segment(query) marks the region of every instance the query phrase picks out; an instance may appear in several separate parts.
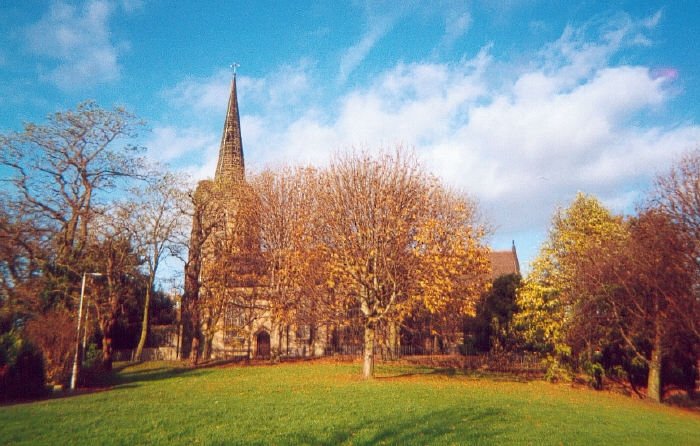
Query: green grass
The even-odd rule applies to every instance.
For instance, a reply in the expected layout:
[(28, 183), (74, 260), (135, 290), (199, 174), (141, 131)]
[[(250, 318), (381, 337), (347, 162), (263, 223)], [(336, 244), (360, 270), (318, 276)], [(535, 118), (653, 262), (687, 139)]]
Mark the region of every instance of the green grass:
[(536, 381), (524, 382), (495, 377), (489, 378), (468, 376), (426, 368), (403, 366), (379, 366), (378, 379), (368, 382), (360, 380), (360, 369), (358, 364), (304, 363), (269, 366), (184, 369), (175, 364), (159, 362), (125, 367), (113, 376), (114, 388), (87, 394), (0, 407), (0, 444), (167, 444), (588, 444), (660, 444), (683, 445), (700, 444), (700, 414), (617, 395)]

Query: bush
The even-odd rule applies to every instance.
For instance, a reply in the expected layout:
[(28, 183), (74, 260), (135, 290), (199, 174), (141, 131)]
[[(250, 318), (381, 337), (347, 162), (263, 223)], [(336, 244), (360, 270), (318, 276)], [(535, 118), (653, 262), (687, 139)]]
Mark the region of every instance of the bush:
[(102, 351), (98, 349), (96, 343), (90, 343), (86, 348), (86, 349), (78, 382), (80, 386), (86, 386), (90, 387), (103, 385), (105, 374), (102, 368)]
[(664, 385), (676, 386), (684, 390), (690, 394), (694, 392), (696, 380), (698, 379), (697, 360), (691, 349), (684, 351), (677, 350), (664, 359), (662, 370), (662, 381)]
[(647, 384), (649, 371), (647, 363), (638, 357), (634, 356), (631, 360), (627, 369), (629, 381), (633, 386), (638, 387), (645, 387)]
[(11, 398), (24, 398), (41, 396), (46, 393), (44, 361), (40, 350), (33, 344), (23, 339), (13, 331), (0, 336), (0, 358), (3, 362), (0, 366), (0, 398), (4, 399)]
[(545, 375), (545, 380), (551, 382), (568, 382), (572, 380), (572, 374), (570, 368), (559, 358), (550, 355), (549, 354), (543, 362), (546, 368)]
[(579, 358), (579, 362), (582, 366), (583, 371), (588, 375), (588, 383), (594, 390), (602, 390), (603, 386), (603, 380), (606, 370), (603, 364), (604, 358), (604, 353), (599, 349), (583, 351)]
[(603, 378), (605, 375), (605, 371), (603, 367), (600, 363), (596, 362), (591, 362), (587, 361), (584, 365), (584, 370), (589, 377), (589, 385), (596, 390), (602, 390), (603, 386)]
[(71, 314), (64, 311), (54, 310), (42, 315), (38, 315), (27, 323), (25, 330), (28, 338), (41, 349), (45, 359), (46, 371), (48, 382), (55, 384), (68, 384), (75, 348), (76, 335), (75, 330), (75, 321)]

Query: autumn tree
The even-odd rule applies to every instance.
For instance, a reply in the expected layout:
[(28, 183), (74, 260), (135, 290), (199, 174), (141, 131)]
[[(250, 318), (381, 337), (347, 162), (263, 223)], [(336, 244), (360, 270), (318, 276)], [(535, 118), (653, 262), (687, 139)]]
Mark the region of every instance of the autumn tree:
[[(364, 328), (363, 377), (369, 378), (373, 376), (375, 342), (378, 325), (386, 321), (398, 321), (418, 299), (433, 312), (445, 309), (456, 299), (460, 300), (458, 308), (467, 312), (473, 299), (485, 289), (478, 268), (473, 271), (469, 267), (487, 264), (485, 252), (480, 243), (481, 232), (474, 225), (474, 205), (465, 200), (442, 199), (440, 185), (421, 171), (416, 159), (401, 150), (375, 158), (364, 155), (350, 155), (334, 160), (322, 178), (322, 187), (319, 196), (323, 231), (321, 235), (331, 267), (332, 287), (360, 309)], [(458, 205), (451, 209), (431, 209), (431, 200), (434, 196), (439, 202)], [(459, 261), (466, 261), (462, 269)]]
[(572, 359), (572, 340), (568, 338), (573, 326), (581, 321), (579, 309), (589, 301), (588, 297), (576, 291), (574, 285), (577, 277), (578, 260), (587, 250), (624, 236), (624, 230), (621, 218), (614, 216), (594, 197), (579, 193), (567, 210), (557, 210), (553, 218), (548, 238), (544, 243), (539, 254), (531, 265), (531, 271), (519, 291), (517, 303), (520, 310), (515, 318), (515, 323), (519, 328), (526, 347), (549, 354), (549, 376), (554, 378), (561, 374), (566, 375), (566, 371), (560, 367)]
[(663, 395), (661, 379), (662, 360), (669, 351), (673, 339), (671, 335), (680, 328), (685, 330), (685, 336), (694, 336), (695, 342), (700, 342), (699, 338), (683, 324), (689, 314), (696, 314), (697, 298), (692, 284), (697, 273), (695, 259), (691, 254), (695, 241), (662, 211), (652, 208), (643, 211), (638, 217), (630, 219), (628, 236), (590, 248), (580, 260), (578, 290), (599, 300), (599, 308), (603, 309), (597, 322), (613, 327), (633, 355), (648, 367), (647, 396), (656, 401), (660, 401)]
[[(200, 295), (202, 266), (206, 254), (205, 247), (207, 242), (215, 231), (220, 231), (224, 224), (224, 209), (219, 192), (220, 186), (211, 180), (200, 181), (194, 191), (190, 192), (188, 196), (192, 221), (188, 249), (188, 257), (185, 265), (184, 292), (182, 300), (186, 340), (190, 339), (189, 354), (190, 361), (196, 365), (199, 358), (200, 341), (202, 336), (201, 327)], [(183, 342), (183, 346), (187, 346), (187, 342)]]
[[(693, 256), (698, 267), (694, 269), (697, 273), (694, 280), (696, 290), (700, 290), (700, 149), (696, 149), (684, 156), (666, 173), (657, 177), (651, 199), (652, 204), (663, 212), (685, 233), (687, 238), (692, 241), (692, 250), (689, 254)], [(687, 329), (693, 332), (696, 338), (700, 336), (700, 301), (696, 300), (696, 305), (693, 311), (678, 315)]]
[(128, 225), (134, 242), (139, 254), (143, 257), (147, 281), (144, 299), (142, 324), (140, 337), (134, 356), (135, 361), (139, 361), (145, 344), (149, 328), (149, 313), (152, 293), (159, 268), (163, 260), (168, 257), (179, 257), (185, 243), (186, 235), (184, 229), (187, 225), (185, 218), (185, 211), (182, 206), (186, 195), (184, 185), (172, 174), (167, 172), (161, 175), (151, 176), (148, 181), (134, 191), (128, 201), (124, 205), (127, 211)]
[(431, 184), (426, 213), (420, 220), (413, 250), (417, 261), (416, 265), (417, 281), (415, 291), (418, 297), (417, 301), (431, 314), (431, 327), (436, 337), (440, 336), (445, 344), (455, 344), (462, 335), (461, 329), (465, 315), (474, 315), (476, 301), (490, 286), (490, 263), (487, 249), (482, 241), (488, 229), (479, 222), (477, 205), (454, 192), (446, 189), (437, 184)]
[[(311, 335), (315, 332), (314, 327), (324, 318), (320, 315), (324, 312), (322, 295), (326, 290), (326, 281), (322, 247), (318, 232), (319, 211), (318, 206), (318, 172), (310, 168), (287, 168), (276, 172), (266, 171), (256, 176), (251, 182), (256, 198), (261, 255), (263, 260), (266, 286), (262, 289), (270, 314), (274, 330), (278, 331), (279, 344), (275, 349), (281, 353), (283, 334), (291, 326), (311, 326)], [(313, 345), (313, 335), (310, 340)]]
[(253, 328), (256, 321), (270, 310), (261, 290), (263, 283), (263, 271), (262, 258), (260, 253), (257, 198), (251, 188), (244, 184), (239, 184), (233, 189), (227, 187), (221, 190), (228, 192), (220, 197), (224, 214), (221, 226), (205, 245), (205, 257), (202, 264), (200, 302), (201, 324), (204, 340), (203, 356), (207, 359), (210, 354), (214, 335), (220, 328), (220, 323), (226, 312), (231, 312), (237, 315), (238, 326), (234, 327), (229, 324), (226, 329), (246, 338), (249, 349), (252, 344)]

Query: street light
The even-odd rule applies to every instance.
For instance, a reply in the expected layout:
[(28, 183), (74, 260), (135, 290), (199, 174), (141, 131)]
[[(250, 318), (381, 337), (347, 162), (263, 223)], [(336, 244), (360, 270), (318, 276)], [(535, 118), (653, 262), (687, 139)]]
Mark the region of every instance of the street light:
[(86, 277), (87, 275), (96, 277), (104, 275), (102, 273), (92, 272), (84, 272), (82, 276), (82, 283), (81, 290), (78, 313), (78, 317), (76, 341), (76, 349), (75, 353), (70, 386), (70, 390), (75, 390), (77, 382), (78, 372), (78, 366), (80, 343), (80, 339), (82, 315), (82, 311), (86, 281)]

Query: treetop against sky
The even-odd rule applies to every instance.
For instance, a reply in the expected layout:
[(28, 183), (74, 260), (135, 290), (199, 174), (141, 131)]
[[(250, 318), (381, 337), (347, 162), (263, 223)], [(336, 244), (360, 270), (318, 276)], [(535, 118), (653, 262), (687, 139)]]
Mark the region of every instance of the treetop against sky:
[(232, 62), (238, 62), (238, 89), (246, 166), (253, 171), (286, 163), (326, 165), (334, 152), (351, 147), (377, 148), (401, 144), (412, 147), (432, 172), (478, 199), (496, 229), (491, 245), (506, 250), (514, 238), (524, 264), (534, 257), (555, 206), (568, 204), (579, 190), (594, 194), (616, 212), (631, 211), (654, 177), (682, 153), (699, 145), (698, 104), (700, 100), (700, 60), (694, 43), (700, 32), (700, 3), (692, 1), (551, 2), (532, 0), (509, 1), (373, 2), (158, 2), (135, 0), (10, 2), (0, 6), (0, 132), (20, 130), (23, 121), (42, 122), (45, 116), (91, 98), (106, 107), (120, 103), (149, 123), (150, 130), (141, 136), (149, 157), (200, 178), (213, 176), (229, 90)]

